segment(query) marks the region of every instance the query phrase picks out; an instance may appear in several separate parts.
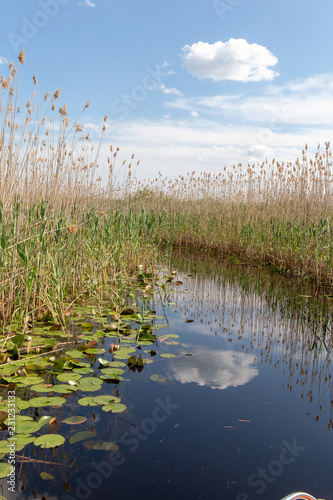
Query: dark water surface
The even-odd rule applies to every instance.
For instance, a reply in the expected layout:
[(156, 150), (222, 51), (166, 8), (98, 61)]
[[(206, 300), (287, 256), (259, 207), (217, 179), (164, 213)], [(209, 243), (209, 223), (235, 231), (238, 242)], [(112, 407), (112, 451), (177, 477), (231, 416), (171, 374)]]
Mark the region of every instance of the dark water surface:
[[(129, 370), (119, 385), (103, 383), (103, 393), (117, 394), (127, 406), (126, 412), (115, 415), (90, 407), (81, 407), (73, 402), (72, 410), (64, 415), (85, 415), (87, 422), (72, 429), (65, 426), (66, 438), (74, 432), (95, 429), (99, 439), (113, 441), (119, 446), (119, 452), (87, 450), (81, 442), (35, 453), (33, 464), (23, 465), (20, 477), (22, 492), (16, 495), (7, 492), (4, 483), (2, 492), (8, 500), (13, 497), (22, 500), (44, 497), (48, 500), (122, 499), (127, 500), (173, 499), (240, 500), (279, 500), (292, 491), (306, 491), (320, 499), (333, 500), (332, 357), (332, 299), (309, 288), (301, 290), (295, 282), (240, 266), (229, 267), (215, 262), (200, 262), (196, 259), (171, 263), (179, 270), (176, 278), (183, 282), (174, 292), (158, 293), (145, 306), (156, 310), (167, 327), (159, 331), (159, 335), (170, 333), (179, 335), (178, 344), (167, 344), (162, 340), (154, 348), (158, 353), (153, 364), (145, 366), (141, 372)], [(57, 479), (48, 481), (39, 478), (42, 470), (52, 474)], [(163, 352), (175, 353), (177, 357), (169, 359), (158, 356)], [(155, 382), (150, 377), (153, 373), (162, 375), (161, 381)], [(69, 466), (75, 460), (75, 468)]]

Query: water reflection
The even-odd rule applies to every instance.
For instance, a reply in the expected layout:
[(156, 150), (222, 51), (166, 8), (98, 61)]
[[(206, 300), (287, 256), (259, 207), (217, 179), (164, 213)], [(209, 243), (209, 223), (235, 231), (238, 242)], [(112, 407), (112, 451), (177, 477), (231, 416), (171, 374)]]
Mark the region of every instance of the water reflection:
[[(173, 266), (181, 270), (178, 276), (184, 283), (174, 293), (166, 294), (163, 298), (165, 305), (172, 302), (175, 315), (182, 322), (189, 319), (194, 321), (183, 327), (192, 334), (204, 334), (210, 337), (218, 337), (224, 340), (224, 345), (244, 355), (244, 371), (233, 370), (233, 354), (202, 353), (191, 360), (177, 360), (174, 365), (175, 379), (183, 382), (194, 381), (200, 385), (222, 388), (247, 382), (246, 376), (255, 377), (251, 363), (271, 365), (274, 370), (282, 370), (283, 384), (291, 393), (297, 386), (300, 399), (308, 399), (309, 407), (307, 414), (312, 416), (318, 421), (324, 406), (329, 412), (328, 430), (332, 428), (333, 389), (332, 366), (333, 337), (332, 332), (333, 302), (331, 292), (317, 289), (267, 272), (263, 269), (257, 270), (243, 266), (230, 266), (217, 261), (188, 256), (178, 258), (174, 256)], [(213, 373), (208, 375), (207, 369), (213, 369)], [(246, 356), (252, 353), (252, 358)]]
[(226, 389), (229, 387), (235, 387), (246, 384), (258, 374), (258, 369), (253, 366), (253, 356), (247, 354), (230, 351), (212, 351), (211, 350), (197, 350), (193, 355), (174, 359), (170, 361), (170, 377), (184, 384), (193, 382), (201, 386), (206, 386), (212, 389)]

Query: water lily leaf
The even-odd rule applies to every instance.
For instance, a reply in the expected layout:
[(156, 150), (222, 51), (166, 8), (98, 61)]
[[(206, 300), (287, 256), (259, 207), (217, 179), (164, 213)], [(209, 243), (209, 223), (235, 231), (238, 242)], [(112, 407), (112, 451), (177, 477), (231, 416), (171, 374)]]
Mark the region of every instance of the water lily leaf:
[(30, 386), (30, 390), (41, 393), (46, 393), (50, 392), (54, 390), (53, 388), (54, 386), (50, 384), (38, 384), (40, 385), (35, 385), (31, 387)]
[(3, 378), (9, 382), (17, 384), (18, 387), (23, 387), (42, 383), (45, 380), (41, 377), (33, 376), (22, 376), (19, 375), (10, 377), (5, 377)]
[(86, 356), (84, 352), (77, 350), (74, 350), (70, 351), (66, 351), (66, 353), (65, 354), (72, 357), (73, 358), (77, 358), (79, 359), (86, 358)]
[(0, 441), (0, 452), (1, 454), (5, 454), (9, 453), (9, 450), (8, 445), (11, 444), (8, 440), (2, 440), (4, 441)]
[(4, 422), (7, 418), (8, 417), (8, 413), (4, 411), (0, 411), (0, 423)]
[(111, 368), (118, 367), (126, 367), (127, 365), (126, 363), (119, 361), (113, 361), (110, 366)]
[(20, 348), (23, 343), (25, 339), (25, 336), (22, 334), (18, 334), (14, 336), (16, 337), (10, 338), (11, 342), (17, 346), (17, 348)]
[(82, 378), (82, 375), (81, 375), (77, 373), (62, 373), (57, 376), (57, 379), (62, 382), (76, 381)]
[(38, 364), (34, 362), (30, 363), (27, 363), (26, 366), (26, 370), (29, 371), (45, 371), (45, 365), (41, 364)]
[(105, 375), (110, 376), (110, 378), (114, 378), (124, 373), (125, 371), (124, 369), (120, 368), (115, 368), (111, 367), (109, 368), (105, 368), (100, 371)]
[(28, 403), (29, 403), (28, 406), (33, 407), (53, 406), (57, 406), (61, 405), (65, 403), (65, 399), (64, 399), (60, 397), (37, 397), (35, 398), (31, 398)]
[(118, 451), (119, 449), (118, 445), (117, 444), (113, 442), (93, 441), (89, 441), (84, 443), (84, 446), (88, 449), (98, 450), (111, 451)]
[(41, 478), (44, 480), (52, 480), (56, 478), (50, 474), (47, 474), (49, 473), (43, 471), (43, 472), (40, 473)]
[(23, 433), (24, 434), (17, 435), (15, 436), (15, 440), (12, 441), (15, 443), (15, 450), (18, 451), (19, 451), (19, 446), (21, 450), (22, 448), (28, 444), (32, 443), (35, 439), (35, 437), (34, 436), (26, 435)]
[(79, 368), (74, 368), (72, 372), (84, 375), (88, 374), (93, 373), (94, 370), (91, 368), (85, 367), (81, 367)]
[(99, 358), (98, 361), (100, 364), (100, 365), (104, 366), (108, 366), (112, 363), (111, 362), (102, 358)]
[(120, 399), (114, 396), (106, 395), (99, 395), (101, 396), (96, 396), (92, 398), (93, 402), (94, 402), (101, 405), (107, 405), (112, 403), (116, 403), (120, 402)]
[(75, 386), (62, 384), (58, 384), (53, 387), (53, 391), (56, 393), (64, 394), (68, 394), (77, 390), (77, 387)]
[[(32, 420), (33, 420), (33, 418), (29, 416), (25, 415), (15, 414), (15, 422), (21, 421)], [(10, 420), (10, 418), (9, 418), (4, 422), (7, 426), (8, 424), (8, 420)]]
[(172, 358), (176, 357), (176, 355), (169, 353), (162, 353), (160, 356), (164, 358)]
[(29, 401), (25, 401), (21, 400), (18, 398), (16, 398), (16, 401), (17, 409), (20, 410), (28, 408), (30, 406)]
[(0, 478), (4, 478), (13, 470), (12, 468), (13, 466), (11, 464), (3, 462), (4, 463), (0, 463)]
[(42, 448), (52, 448), (57, 447), (61, 445), (65, 442), (65, 438), (63, 436), (56, 434), (45, 434), (41, 436), (34, 440), (34, 445), (39, 446)]
[(88, 354), (101, 354), (105, 352), (105, 349), (101, 348), (88, 348), (90, 349), (85, 349), (85, 351), (84, 352)]
[(47, 425), (45, 424), (49, 424), (53, 417), (51, 416), (42, 416), (38, 421), (38, 423), (42, 426)]
[(81, 324), (82, 328), (86, 330), (92, 330), (93, 328), (93, 324), (86, 322), (82, 323)]
[(74, 434), (70, 437), (69, 442), (71, 444), (73, 444), (84, 440), (89, 439), (96, 436), (96, 432), (92, 431), (82, 431)]
[(77, 384), (77, 388), (80, 390), (85, 391), (96, 391), (100, 389), (103, 381), (98, 378), (89, 377), (85, 377), (85, 378), (80, 379)]
[(156, 382), (163, 382), (167, 380), (168, 379), (164, 376), (159, 374), (154, 374), (150, 376), (150, 379)]
[(78, 403), (82, 406), (98, 406), (98, 403), (97, 403), (93, 401), (93, 397), (85, 397), (80, 399), (79, 398)]
[(108, 412), (116, 413), (120, 413), (126, 410), (126, 405), (119, 403), (114, 403), (116, 404), (107, 405), (103, 406), (102, 409), (103, 411)]
[(18, 421), (15, 426), (15, 433), (18, 434), (31, 434), (36, 432), (40, 430), (41, 426), (42, 425), (37, 422), (33, 421)]
[(72, 416), (74, 417), (70, 417), (64, 420), (63, 419), (63, 423), (65, 423), (71, 425), (75, 425), (83, 423), (87, 421), (87, 418), (83, 416)]
[(114, 358), (119, 359), (128, 359), (131, 355), (131, 353), (123, 352), (124, 351), (119, 351), (114, 353)]

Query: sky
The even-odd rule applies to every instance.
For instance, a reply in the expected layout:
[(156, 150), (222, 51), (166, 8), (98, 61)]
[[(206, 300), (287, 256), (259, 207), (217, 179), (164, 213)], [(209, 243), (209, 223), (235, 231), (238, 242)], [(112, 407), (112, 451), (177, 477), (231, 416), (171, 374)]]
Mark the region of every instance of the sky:
[(270, 161), (293, 161), (302, 156), (302, 150), (307, 142), (311, 151), (331, 140), (333, 119), (333, 31), (330, 26), (333, 15), (333, 1), (326, 0), (147, 0), (0, 0), (0, 75), (8, 76), (8, 64), (12, 59), (16, 65), (20, 49), (25, 50), (26, 60), (20, 75), (20, 95), (23, 103), (34, 91), (33, 75), (37, 76), (39, 93), (43, 94), (61, 89), (59, 105), (67, 104), (69, 120), (74, 120), (89, 98), (91, 103), (81, 120), (93, 141), (98, 140), (105, 113), (108, 117), (108, 127), (104, 135), (100, 165), (103, 170), (109, 145), (120, 148), (119, 163), (133, 154), (140, 164), (136, 171), (138, 178), (155, 178), (160, 171), (163, 176), (173, 177), (191, 172), (210, 171), (217, 173), (226, 165)]

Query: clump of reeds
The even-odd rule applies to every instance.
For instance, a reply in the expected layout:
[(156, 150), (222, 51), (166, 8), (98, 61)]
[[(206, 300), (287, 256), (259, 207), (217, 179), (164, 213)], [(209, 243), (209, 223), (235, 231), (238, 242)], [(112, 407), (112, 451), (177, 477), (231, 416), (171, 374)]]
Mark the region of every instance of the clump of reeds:
[(56, 323), (64, 324), (66, 320), (66, 311), (75, 301), (88, 297), (95, 301), (112, 296), (113, 301), (120, 300), (119, 282), (123, 289), (132, 270), (150, 257), (149, 244), (138, 239), (135, 231), (123, 231), (122, 220), (119, 211), (121, 207), (120, 196), (115, 187), (114, 163), (118, 150), (114, 151), (111, 145), (106, 183), (102, 186), (101, 177), (98, 173), (98, 155), (107, 120), (105, 115), (100, 141), (95, 152), (93, 144), (80, 121), (82, 113), (88, 108), (90, 100), (84, 107), (81, 113), (72, 124), (68, 118), (67, 104), (57, 105), (61, 94), (59, 89), (40, 98), (37, 85), (37, 77), (33, 77), (35, 88), (33, 96), (26, 104), (23, 113), (18, 104), (18, 91), (20, 71), (25, 59), (24, 51), (20, 52), (17, 69), (11, 61), (8, 77), (1, 76), (0, 101), (0, 327), (4, 332), (13, 328), (32, 328), (35, 321), (46, 311), (50, 311)]

